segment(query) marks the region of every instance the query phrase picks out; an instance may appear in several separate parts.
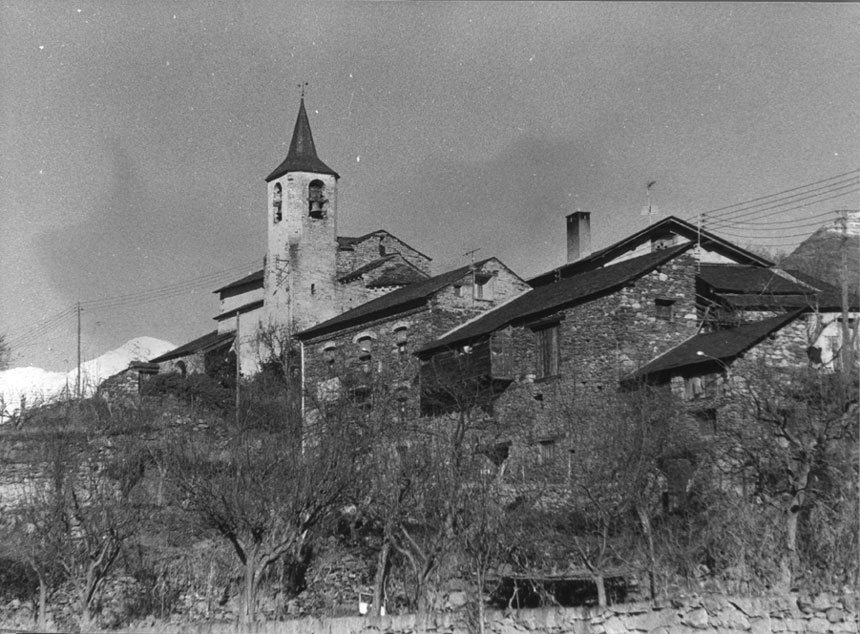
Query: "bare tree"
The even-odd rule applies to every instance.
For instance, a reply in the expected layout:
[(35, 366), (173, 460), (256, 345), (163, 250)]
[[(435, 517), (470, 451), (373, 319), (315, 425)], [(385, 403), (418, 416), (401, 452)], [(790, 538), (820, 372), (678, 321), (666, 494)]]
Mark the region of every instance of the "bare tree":
[(8, 368), (11, 354), (11, 350), (6, 340), (6, 336), (4, 334), (0, 334), (0, 371), (4, 370)]
[(278, 561), (299, 562), (313, 535), (338, 509), (350, 484), (356, 452), (347, 430), (326, 430), (316, 425), (294, 426), (279, 418), (266, 424), (247, 426), (224, 421), (222, 428), (208, 431), (186, 431), (166, 441), (159, 457), (182, 503), (192, 511), (202, 528), (214, 532), (230, 544), (241, 565), (243, 580), (240, 620), (245, 623), (255, 621), (258, 591), (265, 574)]
[[(814, 369), (780, 366), (761, 358), (747, 364), (746, 380), (737, 384), (735, 410), (726, 420), (725, 434), (730, 438), (729, 454), (722, 464), (732, 470), (736, 482), (745, 484), (748, 493), (760, 500), (763, 508), (775, 510), (780, 518), (779, 575), (774, 581), (779, 588), (788, 589), (796, 582), (800, 568), (802, 522), (827, 505), (828, 482), (834, 482), (831, 471), (845, 471), (846, 459), (845, 445), (856, 442), (858, 407), (856, 368), (836, 373), (822, 372)], [(854, 378), (845, 380), (844, 373)]]
[(615, 394), (601, 394), (599, 399), (582, 395), (574, 402), (561, 399), (554, 403), (554, 421), (549, 421), (543, 433), (549, 433), (553, 424), (558, 425), (558, 438), (565, 439), (570, 452), (567, 462), (561, 456), (535, 457), (536, 462), (542, 461), (544, 473), (533, 467), (532, 484), (544, 478), (544, 490), (535, 495), (522, 512), (520, 535), (512, 563), (523, 576), (533, 578), (560, 576), (570, 580), (589, 579), (595, 586), (599, 606), (608, 603), (607, 579), (614, 577), (631, 578), (641, 571), (647, 576), (649, 592), (653, 597), (657, 592), (657, 561), (660, 555), (655, 538), (655, 521), (664, 511), (663, 497), (670, 479), (667, 475), (668, 465), (680, 460), (693, 466), (701, 449), (697, 434), (668, 390), (653, 389), (646, 385), (636, 385), (637, 389)]
[(140, 525), (141, 493), (140, 485), (145, 471), (144, 454), (135, 438), (122, 435), (106, 437), (97, 421), (98, 412), (89, 404), (74, 403), (59, 421), (51, 421), (36, 437), (40, 452), (32, 462), (29, 476), (22, 484), (22, 502), (18, 516), (21, 552), (39, 579), (39, 620), (45, 622), (47, 602), (59, 583), (68, 580), (75, 586), (78, 612), (82, 630), (92, 625), (100, 592), (125, 544), (136, 534)]

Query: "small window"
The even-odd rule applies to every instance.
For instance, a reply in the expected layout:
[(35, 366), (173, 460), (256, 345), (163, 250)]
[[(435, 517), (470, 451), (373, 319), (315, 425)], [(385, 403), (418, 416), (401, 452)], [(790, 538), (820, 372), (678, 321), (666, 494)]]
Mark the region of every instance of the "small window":
[(463, 297), (463, 286), (460, 284), (454, 286), (454, 293), (456, 297)]
[(273, 212), (273, 222), (278, 224), (282, 219), (282, 189), (280, 184), (274, 184), (272, 200)]
[(493, 300), (492, 285), (492, 275), (481, 273), (477, 273), (474, 275), (473, 298), (481, 300)]
[(556, 461), (557, 453), (557, 444), (555, 440), (549, 439), (545, 440), (542, 440), (538, 442), (540, 464), (551, 464)]
[(365, 336), (360, 338), (357, 342), (359, 347), (359, 357), (363, 359), (363, 358), (372, 356), (373, 340), (370, 336)]
[(324, 196), (324, 185), (322, 181), (318, 180), (312, 180), (309, 185), (309, 192), (308, 196), (309, 208), (309, 216), (316, 219), (323, 219), (326, 214), (326, 205), (328, 201)]
[(558, 323), (535, 331), (536, 343), (536, 370), (538, 378), (555, 376), (559, 374), (559, 330)]
[(408, 327), (404, 325), (395, 327), (394, 331), (396, 348), (399, 355), (403, 356), (407, 354), (408, 350)]
[(694, 410), (691, 412), (695, 420), (699, 423), (701, 432), (717, 432), (717, 410), (714, 408), (703, 408)]
[(685, 377), (684, 382), (684, 388), (685, 396), (689, 401), (703, 397), (705, 393), (705, 387), (703, 378), (699, 376), (694, 377)]
[(667, 298), (657, 298), (655, 301), (655, 314), (658, 319), (669, 322), (674, 322), (674, 307), (676, 300)]
[(334, 365), (336, 358), (336, 345), (332, 344), (327, 344), (323, 350), (323, 358), (326, 364), (330, 367)]
[(362, 369), (365, 373), (369, 373), (371, 371), (373, 351), (373, 339), (368, 335), (364, 335), (357, 340), (358, 348), (358, 356)]

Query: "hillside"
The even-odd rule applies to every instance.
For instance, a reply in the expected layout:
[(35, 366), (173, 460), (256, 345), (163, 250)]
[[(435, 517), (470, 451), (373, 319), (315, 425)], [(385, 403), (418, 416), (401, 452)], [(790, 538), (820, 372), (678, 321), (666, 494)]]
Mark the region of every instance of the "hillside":
[(788, 256), (779, 263), (780, 267), (787, 270), (798, 270), (832, 284), (837, 287), (841, 285), (842, 277), (842, 249), (847, 247), (849, 279), (852, 289), (856, 289), (860, 280), (860, 229), (855, 215), (849, 222), (848, 234), (846, 239), (839, 224), (835, 222), (821, 227), (805, 240)]

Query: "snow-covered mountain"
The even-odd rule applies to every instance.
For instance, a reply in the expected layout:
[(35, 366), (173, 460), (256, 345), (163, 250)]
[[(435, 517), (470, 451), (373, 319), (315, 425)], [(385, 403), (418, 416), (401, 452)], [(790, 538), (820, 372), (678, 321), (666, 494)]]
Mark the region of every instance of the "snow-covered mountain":
[[(28, 407), (49, 402), (74, 393), (77, 379), (77, 369), (73, 369), (68, 372), (54, 372), (35, 367), (19, 367), (0, 372), (0, 422), (4, 422), (5, 416), (13, 415), (20, 409), (22, 396)], [(161, 355), (175, 348), (174, 344), (151, 337), (138, 337), (127, 342), (118, 348), (81, 364), (81, 382), (82, 390), (85, 395), (92, 394), (103, 380), (125, 369), (134, 361), (144, 361)]]

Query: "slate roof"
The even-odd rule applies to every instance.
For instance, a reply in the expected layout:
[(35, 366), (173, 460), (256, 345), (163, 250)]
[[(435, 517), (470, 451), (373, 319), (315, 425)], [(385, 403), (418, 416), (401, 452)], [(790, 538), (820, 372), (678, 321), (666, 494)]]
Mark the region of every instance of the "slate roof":
[(717, 264), (709, 264), (701, 263), (699, 277), (716, 291), (740, 294), (788, 294), (801, 295), (814, 293), (815, 289), (795, 282), (779, 274), (776, 269), (745, 265)]
[(238, 312), (240, 314), (263, 307), (264, 303), (262, 298), (228, 310), (221, 313), (213, 318), (217, 321), (222, 321), (229, 318), (234, 318)]
[[(774, 317), (728, 329), (695, 335), (643, 366), (634, 373), (633, 377), (651, 376), (689, 366), (713, 364), (715, 359), (727, 363), (757, 344), (769, 335), (779, 330), (802, 314), (802, 309), (780, 314)], [(698, 355), (699, 350), (704, 354)]]
[(264, 270), (260, 269), (242, 278), (213, 291), (213, 293), (220, 293), (247, 284), (255, 282), (259, 282), (261, 287), (263, 282)]
[(740, 247), (706, 230), (699, 231), (698, 226), (674, 216), (669, 216), (601, 250), (596, 251), (574, 262), (566, 264), (528, 280), (529, 284), (536, 287), (552, 282), (559, 277), (564, 278), (598, 268), (656, 237), (670, 232), (697, 243), (700, 237), (702, 247), (747, 263), (760, 266), (773, 266), (772, 262)]
[(234, 332), (223, 333), (219, 334), (216, 330), (174, 349), (158, 357), (149, 360), (149, 363), (158, 363), (198, 353), (204, 353), (218, 348), (232, 341), (235, 336)]
[(297, 171), (329, 174), (338, 179), (339, 175), (318, 158), (315, 147), (304, 103), (303, 97), (300, 102), (300, 107), (287, 155), (283, 162), (265, 179), (267, 183), (289, 172)]
[(623, 261), (609, 266), (563, 279), (555, 283), (535, 288), (488, 312), (483, 315), (452, 330), (442, 337), (424, 346), (418, 353), (422, 354), (460, 342), (479, 338), (508, 325), (515, 325), (581, 303), (598, 295), (620, 287), (662, 265), (694, 246), (688, 243)]
[(789, 294), (748, 294), (716, 293), (719, 297), (732, 307), (749, 310), (759, 309), (764, 310), (799, 308), (808, 308), (816, 304), (815, 294), (811, 292), (805, 295)]
[(344, 283), (357, 278), (380, 267), (387, 262), (393, 259), (398, 254), (391, 254), (389, 255), (383, 256), (364, 265), (339, 277), (337, 281)]
[[(786, 272), (800, 280), (802, 282), (814, 287), (820, 291), (817, 302), (819, 310), (841, 310), (841, 289), (827, 282), (797, 270), (787, 268)], [(856, 311), (860, 310), (860, 301), (856, 292), (849, 288), (849, 310)]]
[(365, 285), (369, 288), (381, 288), (393, 286), (401, 286), (420, 282), (428, 278), (428, 276), (409, 263), (405, 259), (387, 270), (383, 271), (381, 275), (370, 281)]
[(387, 231), (379, 229), (357, 237), (337, 236), (337, 240), (338, 250), (353, 250), (354, 245), (363, 242), (368, 239), (384, 235), (393, 238), (405, 246), (414, 251), (429, 261), (433, 261), (430, 257), (411, 246)]
[(466, 276), (474, 267), (478, 269), (492, 258), (487, 259), (408, 285), (365, 303), (297, 334), (298, 338), (303, 340), (338, 330), (345, 327), (380, 317), (384, 315), (403, 311), (424, 305), (433, 294)]

